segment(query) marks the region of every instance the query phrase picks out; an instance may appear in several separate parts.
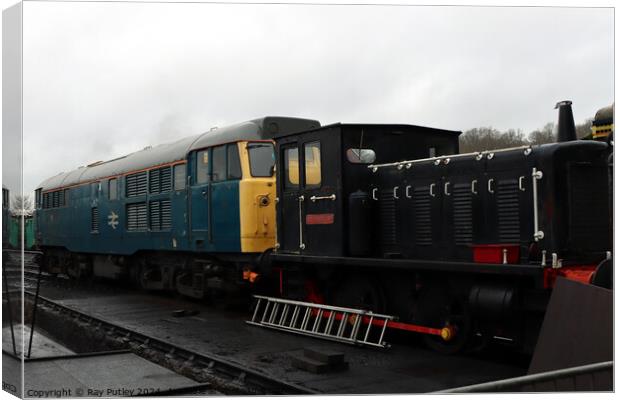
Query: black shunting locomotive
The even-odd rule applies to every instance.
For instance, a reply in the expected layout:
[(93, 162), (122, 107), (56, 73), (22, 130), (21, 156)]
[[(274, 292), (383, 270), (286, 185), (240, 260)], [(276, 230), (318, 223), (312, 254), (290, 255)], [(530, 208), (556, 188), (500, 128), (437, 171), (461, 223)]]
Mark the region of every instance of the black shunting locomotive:
[(516, 344), (527, 351), (533, 348), (555, 278), (559, 276), (587, 283), (601, 281), (603, 267), (609, 268), (612, 244), (609, 166), (612, 143), (577, 139), (570, 102), (559, 102), (558, 143), (463, 154), (458, 154), (458, 132), (407, 125), (336, 124), (276, 138), (277, 166), (277, 245), (262, 271), (275, 273), (278, 289), (283, 297), (365, 309), (399, 316), (395, 328), (424, 333), (429, 346), (444, 352), (455, 352), (473, 344), (499, 339)]

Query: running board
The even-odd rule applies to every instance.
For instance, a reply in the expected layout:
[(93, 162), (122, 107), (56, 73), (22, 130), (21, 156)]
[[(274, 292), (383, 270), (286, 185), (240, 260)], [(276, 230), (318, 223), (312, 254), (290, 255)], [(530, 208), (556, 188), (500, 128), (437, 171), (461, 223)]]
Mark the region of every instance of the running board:
[(256, 302), (252, 319), (245, 322), (249, 324), (274, 329), (335, 341), (358, 345), (364, 345), (385, 348), (391, 347), (383, 340), (389, 322), (394, 321), (396, 317), (387, 315), (377, 314), (370, 311), (297, 301), (278, 298), (255, 295)]

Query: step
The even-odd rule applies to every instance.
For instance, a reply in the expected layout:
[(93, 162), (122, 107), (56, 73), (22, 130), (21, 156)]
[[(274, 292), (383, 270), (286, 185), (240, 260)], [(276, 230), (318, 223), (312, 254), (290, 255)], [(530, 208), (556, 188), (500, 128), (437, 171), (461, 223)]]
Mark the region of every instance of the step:
[(335, 365), (344, 363), (344, 353), (315, 347), (304, 348), (304, 356), (307, 358), (331, 365)]
[(294, 367), (313, 373), (318, 374), (341, 371), (348, 369), (348, 363), (343, 363), (332, 365), (322, 362), (301, 355), (297, 355), (292, 357), (292, 363)]

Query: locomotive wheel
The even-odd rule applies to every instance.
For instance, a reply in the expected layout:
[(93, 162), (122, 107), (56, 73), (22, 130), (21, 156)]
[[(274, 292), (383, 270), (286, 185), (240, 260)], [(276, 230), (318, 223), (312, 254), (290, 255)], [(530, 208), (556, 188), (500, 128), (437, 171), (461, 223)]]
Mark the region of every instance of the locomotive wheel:
[(602, 287), (608, 289), (613, 289), (613, 262), (611, 259), (607, 259), (599, 263), (592, 278), (592, 284), (596, 286)]
[(333, 303), (337, 306), (346, 307), (371, 311), (378, 313), (384, 313), (386, 308), (387, 303), (385, 294), (382, 288), (378, 283), (374, 282), (367, 278), (354, 278), (352, 279), (343, 281), (338, 287), (333, 297)]
[(137, 288), (145, 292), (149, 292), (148, 285), (148, 281), (145, 276), (147, 269), (146, 261), (139, 261), (137, 266), (132, 269), (132, 279)]
[(424, 313), (423, 321), (429, 326), (439, 328), (449, 327), (452, 336), (447, 340), (439, 336), (431, 335), (424, 335), (424, 342), (429, 348), (442, 354), (454, 354), (465, 350), (471, 342), (472, 334), (472, 321), (470, 313), (468, 309), (466, 300), (451, 296), (440, 288), (436, 287), (430, 287), (422, 293), (420, 301), (420, 310)]

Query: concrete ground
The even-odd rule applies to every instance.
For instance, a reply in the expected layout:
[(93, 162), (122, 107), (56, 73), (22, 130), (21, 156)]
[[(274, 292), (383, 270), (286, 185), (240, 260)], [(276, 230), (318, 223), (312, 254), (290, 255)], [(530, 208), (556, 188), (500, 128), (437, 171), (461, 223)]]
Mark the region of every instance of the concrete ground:
[[(46, 334), (35, 329), (33, 336), (30, 357), (23, 365), (23, 373), (25, 384), (24, 393), (25, 397), (108, 397), (153, 394), (159, 392), (194, 387), (198, 383), (129, 352), (112, 354), (78, 355)], [(13, 349), (10, 327), (5, 327), (2, 332), (3, 346), (3, 380), (6, 390), (15, 395), (21, 395), (21, 383), (22, 363), (20, 359), (22, 344), (27, 353), (30, 336), (30, 326), (14, 326), (14, 334), (16, 343), (17, 357), (12, 357)], [(219, 394), (214, 391), (207, 391), (206, 394)]]
[[(63, 304), (106, 320), (194, 351), (214, 354), (285, 380), (325, 393), (338, 394), (421, 393), (507, 378), (526, 374), (527, 366), (514, 361), (513, 356), (507, 352), (505, 358), (493, 351), (476, 357), (440, 355), (427, 349), (418, 343), (419, 339), (411, 335), (411, 343), (400, 340), (389, 349), (368, 349), (270, 330), (245, 324), (245, 320), (251, 317), (249, 312), (229, 311), (197, 302), (170, 296), (146, 294), (133, 290), (103, 285), (101, 290), (95, 289), (101, 285), (97, 284), (89, 288), (66, 287), (50, 285), (42, 288), (42, 295), (59, 300)], [(302, 353), (305, 347), (316, 347), (344, 353), (350, 368), (346, 371), (320, 374), (315, 374), (295, 368), (292, 361), (294, 356)], [(197, 310), (198, 314), (193, 316), (173, 317), (172, 312), (180, 309)]]
[[(47, 357), (74, 354), (71, 350), (50, 338), (45, 334), (40, 332), (35, 329), (32, 340), (32, 347), (30, 353), (31, 358)], [(15, 348), (18, 355), (22, 355), (22, 342), (26, 350), (26, 354), (28, 352), (30, 336), (30, 325), (24, 326), (20, 325), (14, 326)], [(13, 346), (10, 326), (5, 326), (2, 331), (2, 349), (13, 354)]]
[[(146, 395), (155, 395), (161, 392), (195, 387), (197, 382), (180, 375), (131, 353), (120, 353), (118, 354), (96, 355), (85, 357), (78, 357), (71, 355), (55, 358), (32, 359), (24, 363), (25, 398), (56, 397), (108, 397)], [(22, 392), (18, 384), (20, 380), (20, 361), (3, 353), (3, 382), (10, 382), (17, 390), (15, 394)], [(202, 394), (218, 394), (214, 391), (207, 392)]]

